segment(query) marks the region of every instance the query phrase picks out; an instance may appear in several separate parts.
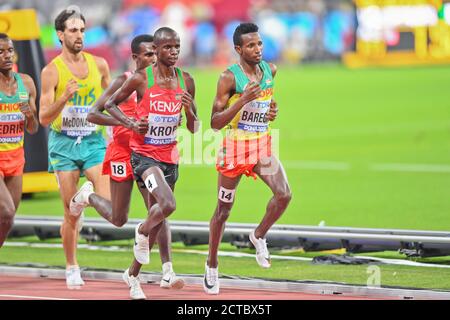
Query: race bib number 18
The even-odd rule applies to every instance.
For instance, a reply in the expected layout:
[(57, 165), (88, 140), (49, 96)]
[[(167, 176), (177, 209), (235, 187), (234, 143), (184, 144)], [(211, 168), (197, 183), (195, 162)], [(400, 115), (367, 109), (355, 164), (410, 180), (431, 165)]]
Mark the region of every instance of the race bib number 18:
[(112, 176), (122, 178), (127, 176), (126, 167), (126, 163), (124, 162), (111, 162), (111, 170)]

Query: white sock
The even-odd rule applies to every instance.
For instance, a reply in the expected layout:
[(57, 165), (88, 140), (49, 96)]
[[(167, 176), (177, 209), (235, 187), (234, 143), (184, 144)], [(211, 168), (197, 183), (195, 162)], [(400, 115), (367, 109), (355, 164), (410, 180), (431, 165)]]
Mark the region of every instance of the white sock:
[(169, 272), (173, 272), (172, 262), (171, 264), (171, 262), (167, 262), (162, 265), (163, 274), (167, 274)]
[(79, 266), (77, 265), (70, 265), (66, 267), (66, 271), (79, 270)]

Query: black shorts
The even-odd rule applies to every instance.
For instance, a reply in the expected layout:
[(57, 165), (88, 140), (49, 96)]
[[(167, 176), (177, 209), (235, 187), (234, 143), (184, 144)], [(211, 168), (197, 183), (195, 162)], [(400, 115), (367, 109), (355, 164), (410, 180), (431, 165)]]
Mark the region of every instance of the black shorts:
[(152, 158), (144, 156), (133, 151), (130, 158), (131, 165), (133, 169), (133, 174), (135, 179), (137, 183), (140, 188), (146, 188), (144, 182), (141, 177), (144, 172), (149, 168), (154, 166), (159, 167), (162, 171), (164, 175), (166, 181), (172, 189), (178, 178), (178, 164), (172, 164), (158, 161)]

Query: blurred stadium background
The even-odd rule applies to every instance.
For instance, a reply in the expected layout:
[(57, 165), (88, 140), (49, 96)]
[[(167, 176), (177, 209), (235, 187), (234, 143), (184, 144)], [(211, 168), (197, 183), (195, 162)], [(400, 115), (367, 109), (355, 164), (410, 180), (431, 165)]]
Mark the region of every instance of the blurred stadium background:
[[(279, 66), (275, 97), (279, 104), (279, 117), (273, 125), (280, 133), (280, 157), (285, 166), (294, 197), (280, 223), (292, 225), (334, 226), (428, 230), (450, 230), (450, 89), (450, 1), (426, 0), (191, 0), (170, 1), (160, 0), (62, 1), (17, 0), (0, 2), (0, 11), (35, 8), (40, 27), (40, 41), (46, 63), (60, 51), (53, 24), (54, 19), (61, 10), (72, 5), (78, 6), (87, 19), (85, 50), (106, 58), (114, 76), (129, 68), (130, 40), (138, 34), (151, 33), (161, 26), (170, 26), (180, 33), (182, 45), (180, 64), (192, 73), (196, 81), (199, 115), (203, 122), (203, 132), (209, 128), (210, 111), (218, 77), (221, 71), (237, 59), (232, 44), (232, 33), (239, 22), (252, 20), (259, 25), (264, 44), (264, 59), (275, 62)], [(209, 221), (216, 203), (216, 173), (212, 164), (182, 165), (176, 192), (178, 208), (170, 219), (188, 221)], [(40, 177), (25, 185), (29, 193), (19, 207), (18, 216), (35, 215), (62, 216), (62, 208), (53, 176), (50, 181)], [(248, 180), (241, 182), (230, 222), (256, 223), (262, 216), (271, 193), (265, 184)], [(134, 193), (129, 218), (143, 218), (146, 212), (138, 194)], [(28, 173), (45, 170), (45, 156), (39, 155), (44, 164), (34, 168), (27, 164)], [(87, 217), (99, 217), (91, 208), (86, 211)], [(40, 145), (34, 152), (46, 153), (45, 146)], [(33, 153), (27, 152), (27, 159), (33, 159)]]

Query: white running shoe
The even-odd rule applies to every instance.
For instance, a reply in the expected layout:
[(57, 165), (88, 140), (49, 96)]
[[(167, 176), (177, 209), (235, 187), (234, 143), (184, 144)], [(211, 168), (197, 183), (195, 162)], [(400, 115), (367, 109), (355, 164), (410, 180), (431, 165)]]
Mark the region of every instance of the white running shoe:
[(168, 272), (164, 274), (160, 282), (160, 287), (163, 288), (170, 289), (168, 288), (175, 289), (181, 289), (184, 287), (185, 283), (183, 279), (179, 277), (177, 277), (175, 273), (172, 271), (173, 272)]
[(205, 272), (203, 284), (204, 291), (208, 294), (214, 295), (218, 295), (219, 293), (219, 286), (220, 288), (218, 273), (218, 268), (209, 268), (207, 264), (205, 264)]
[(249, 236), (249, 238), (256, 250), (256, 260), (259, 265), (263, 268), (270, 268), (271, 264), (271, 261), (269, 252), (267, 248), (266, 238), (262, 239), (261, 238), (257, 239), (254, 234), (254, 231), (252, 231)]
[(130, 289), (130, 298), (134, 300), (144, 300), (147, 298), (146, 297), (140, 285), (140, 282), (139, 277), (130, 276), (129, 273), (129, 269), (128, 269), (123, 273), (122, 277), (124, 281), (128, 286)]
[(143, 224), (141, 223), (136, 226), (135, 231), (135, 241), (133, 249), (135, 258), (139, 263), (143, 265), (145, 264), (149, 264), (150, 260), (149, 239), (147, 238), (149, 237), (138, 233), (139, 227)]
[(88, 198), (94, 191), (93, 185), (90, 181), (86, 181), (74, 195), (71, 199), (70, 202), (69, 208), (70, 210), (70, 214), (76, 217), (78, 217), (81, 213), (89, 204)]
[(81, 277), (80, 270), (78, 266), (72, 266), (67, 269), (66, 270), (66, 284), (69, 289), (79, 289), (85, 284)]

